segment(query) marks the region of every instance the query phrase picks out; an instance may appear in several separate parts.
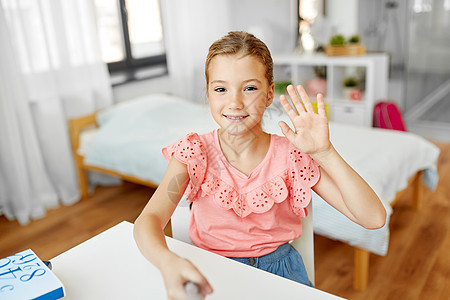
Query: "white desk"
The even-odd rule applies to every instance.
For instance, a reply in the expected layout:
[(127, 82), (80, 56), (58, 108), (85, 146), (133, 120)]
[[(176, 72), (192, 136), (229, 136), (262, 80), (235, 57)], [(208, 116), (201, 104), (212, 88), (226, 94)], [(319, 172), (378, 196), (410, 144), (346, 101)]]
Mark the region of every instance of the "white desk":
[[(64, 284), (66, 295), (65, 299), (167, 299), (163, 280), (158, 269), (145, 259), (138, 250), (132, 235), (133, 223), (123, 222), (52, 259), (53, 271)], [(332, 295), (231, 260), (198, 248), (171, 238), (167, 238), (167, 243), (170, 249), (178, 254), (191, 260), (208, 279), (214, 289), (214, 293), (205, 299), (218, 299), (343, 299)]]

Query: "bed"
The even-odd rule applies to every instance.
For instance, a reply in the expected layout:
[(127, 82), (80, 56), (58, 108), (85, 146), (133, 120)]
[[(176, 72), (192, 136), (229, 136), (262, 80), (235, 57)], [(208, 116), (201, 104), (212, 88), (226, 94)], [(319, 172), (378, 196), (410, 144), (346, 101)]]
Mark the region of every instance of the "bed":
[[(125, 180), (152, 187), (156, 187), (163, 177), (167, 164), (161, 153), (161, 148), (173, 142), (190, 132), (205, 133), (218, 127), (210, 115), (207, 105), (191, 103), (181, 98), (165, 94), (151, 94), (120, 103), (94, 114), (68, 121), (73, 151), (80, 184), (80, 189), (83, 197), (88, 197), (88, 186), (87, 171), (91, 170), (116, 176)], [(384, 227), (376, 230), (367, 230), (347, 219), (318, 196), (313, 194), (313, 219), (314, 233), (347, 243), (354, 248), (354, 289), (363, 291), (368, 284), (369, 254), (372, 253), (383, 256), (387, 254), (389, 243), (389, 217), (392, 213), (393, 205), (401, 192), (409, 185), (414, 185), (415, 191), (412, 203), (416, 208), (420, 208), (423, 185), (434, 190), (438, 179), (436, 168), (439, 150), (435, 145), (412, 133), (353, 126), (330, 122), (330, 138), (334, 146), (343, 157), (370, 185), (382, 201), (388, 213), (388, 221)], [(290, 122), (280, 106), (275, 104), (267, 109), (263, 119), (263, 128), (269, 132), (282, 135), (278, 125), (279, 120)]]

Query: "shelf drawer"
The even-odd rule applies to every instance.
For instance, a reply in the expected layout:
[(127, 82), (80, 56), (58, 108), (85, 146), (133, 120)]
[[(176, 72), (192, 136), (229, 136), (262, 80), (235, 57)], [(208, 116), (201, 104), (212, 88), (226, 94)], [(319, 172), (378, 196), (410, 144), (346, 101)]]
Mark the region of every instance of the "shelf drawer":
[(365, 108), (361, 106), (343, 105), (337, 105), (333, 107), (332, 117), (332, 121), (339, 123), (351, 124), (356, 125), (364, 126), (365, 122)]

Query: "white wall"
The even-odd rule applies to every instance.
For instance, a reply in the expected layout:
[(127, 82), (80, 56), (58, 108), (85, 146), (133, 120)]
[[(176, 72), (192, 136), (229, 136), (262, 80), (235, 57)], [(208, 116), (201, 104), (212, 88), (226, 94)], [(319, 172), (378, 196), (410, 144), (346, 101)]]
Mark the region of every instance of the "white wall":
[(332, 30), (332, 34), (341, 34), (347, 37), (354, 35), (359, 33), (358, 20), (358, 0), (328, 0), (326, 3), (326, 16), (329, 21), (331, 25)]
[(244, 30), (253, 34), (265, 42), (272, 53), (284, 53), (294, 51), (298, 32), (297, 15), (297, 0), (229, 0), (230, 22), (230, 30)]

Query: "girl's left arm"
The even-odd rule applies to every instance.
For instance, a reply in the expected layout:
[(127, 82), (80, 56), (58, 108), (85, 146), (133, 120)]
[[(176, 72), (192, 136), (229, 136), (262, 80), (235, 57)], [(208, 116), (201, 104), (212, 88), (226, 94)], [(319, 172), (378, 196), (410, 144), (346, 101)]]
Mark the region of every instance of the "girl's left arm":
[(295, 109), (291, 105), (284, 95), (280, 96), (280, 100), (294, 127), (293, 131), (284, 121), (279, 124), (283, 133), (293, 145), (303, 152), (310, 155), (320, 166), (321, 176), (318, 182), (313, 188), (316, 193), (350, 219), (368, 229), (380, 228), (385, 224), (386, 212), (379, 198), (366, 182), (361, 178), (359, 174), (350, 167), (334, 148), (329, 139), (328, 121), (325, 112), (324, 100), (321, 94), (317, 95), (318, 114), (314, 110), (308, 96), (302, 86), (297, 86), (296, 91), (293, 86), (289, 86), (287, 90)]

